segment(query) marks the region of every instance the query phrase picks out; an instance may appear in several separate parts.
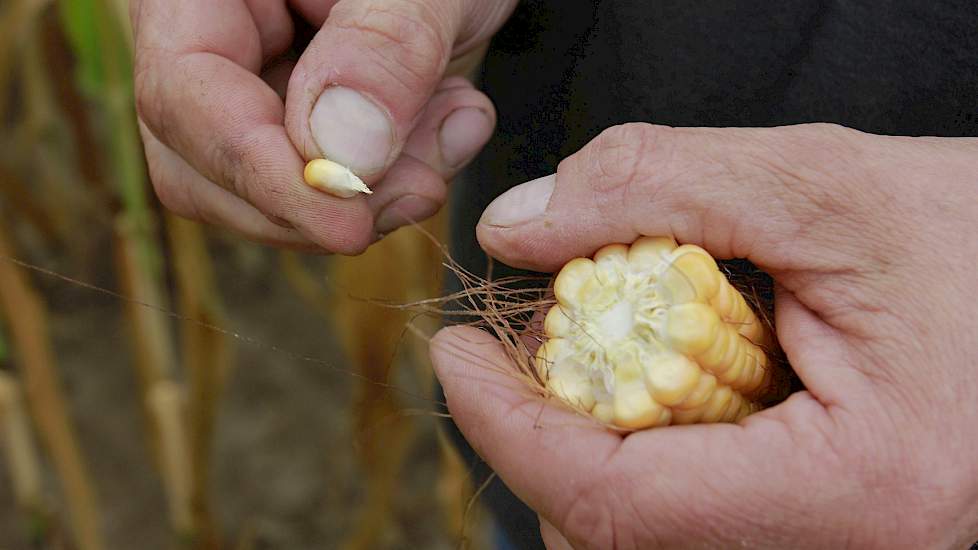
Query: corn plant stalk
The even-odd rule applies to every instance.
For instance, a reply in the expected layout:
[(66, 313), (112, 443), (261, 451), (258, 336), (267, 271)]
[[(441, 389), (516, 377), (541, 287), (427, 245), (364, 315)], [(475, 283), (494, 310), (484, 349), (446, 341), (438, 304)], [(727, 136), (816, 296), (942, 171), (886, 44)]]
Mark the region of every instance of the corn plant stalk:
[[(79, 550), (101, 550), (104, 546), (100, 529), (99, 508), (95, 492), (69, 416), (68, 411), (55, 368), (47, 330), (47, 314), (43, 302), (22, 271), (13, 264), (5, 260), (0, 262), (0, 305), (10, 331), (19, 359), (29, 405), (38, 428), (42, 441), (46, 447), (60, 479), (69, 510), (70, 519)], [(13, 257), (13, 252), (7, 240), (5, 228), (0, 227), (0, 257)]]
[[(81, 250), (84, 231), (80, 230), (85, 211), (92, 211), (92, 199), (76, 184), (75, 155), (66, 118), (59, 108), (48, 70), (44, 33), (49, 21), (46, 10), (25, 21), (27, 32), (18, 44), (19, 63), (16, 67), (21, 78), (17, 83), (23, 102), (23, 114), (13, 119), (21, 123), (11, 133), (17, 140), (7, 144), (13, 154), (7, 161), (19, 165), (19, 174), (30, 175), (30, 184), (23, 186), (22, 191), (43, 206), (59, 241), (70, 244), (69, 250)], [(58, 159), (58, 163), (49, 160)]]
[[(63, 27), (77, 59), (76, 80), (79, 89), (95, 107), (108, 131), (101, 137), (107, 151), (106, 170), (123, 206), (114, 223), (117, 268), (124, 292), (146, 303), (167, 307), (169, 300), (163, 285), (163, 268), (155, 217), (147, 196), (148, 184), (134, 114), (129, 40), (114, 8), (103, 0), (77, 0), (60, 3)], [(129, 303), (127, 307), (135, 350), (135, 358), (144, 406), (149, 402), (149, 391), (157, 384), (172, 378), (175, 368), (172, 333), (166, 318), (136, 303)], [(166, 442), (157, 433), (151, 440), (157, 467), (164, 468), (163, 456), (168, 452), (161, 448)], [(146, 415), (152, 419), (152, 411), (144, 409)]]
[(440, 458), (439, 476), (435, 488), (435, 493), (440, 503), (442, 511), (442, 520), (447, 533), (462, 533), (468, 531), (466, 524), (466, 511), (468, 504), (474, 493), (474, 489), (469, 478), (468, 468), (458, 451), (443, 430), (438, 430), (438, 446)]
[[(332, 318), (353, 366), (366, 380), (358, 380), (354, 410), (354, 431), (367, 487), (366, 498), (357, 513), (357, 527), (343, 545), (347, 550), (376, 549), (393, 520), (393, 497), (406, 454), (415, 435), (415, 424), (410, 418), (398, 417), (398, 399), (376, 382), (388, 382), (388, 369), (393, 368), (399, 339), (409, 318), (401, 312), (386, 311), (368, 303), (344, 300), (333, 304), (331, 310)], [(407, 231), (390, 236), (360, 257), (339, 259), (330, 266), (331, 278), (342, 288), (355, 288), (366, 296), (380, 296), (395, 300), (403, 300), (407, 294), (405, 277), (391, 279), (388, 274), (395, 270), (403, 272), (404, 266), (413, 265), (408, 251), (400, 247)]]
[(0, 439), (3, 443), (18, 506), (27, 513), (32, 515), (40, 510), (42, 501), (41, 469), (28, 417), (22, 401), (20, 383), (10, 374), (0, 371)]
[[(468, 468), (457, 449), (439, 426), (438, 433), (439, 467), (435, 493), (441, 508), (444, 530), (453, 536), (471, 531), (474, 515), (465, 513), (471, 508), (475, 492)], [(442, 278), (416, 267), (408, 272), (410, 278), (408, 302), (440, 295), (444, 289)], [(418, 379), (428, 388), (435, 383), (427, 342), (413, 337), (407, 344)], [(427, 238), (412, 238), (410, 243), (416, 266), (441, 266), (443, 259), (441, 249), (432, 245)], [(425, 231), (440, 242), (444, 240), (447, 230), (447, 215), (441, 214), (423, 224)], [(423, 333), (432, 334), (440, 323), (440, 319), (421, 317), (412, 320), (412, 324)], [(466, 67), (475, 67), (480, 60), (484, 50), (476, 60), (469, 60)]]
[[(170, 328), (165, 319), (155, 311), (135, 303), (129, 303), (127, 307), (131, 336), (134, 341), (136, 354), (135, 361), (144, 398), (154, 385), (169, 378), (174, 369), (174, 361)], [(149, 244), (135, 237), (130, 225), (131, 218), (122, 216), (117, 219), (114, 233), (118, 273), (120, 277), (123, 291), (127, 296), (134, 296), (144, 303), (155, 304), (167, 303), (164, 292), (156, 277), (144, 271), (145, 264), (141, 262), (142, 253)]]
[[(32, 23), (43, 8), (50, 4), (53, 0), (14, 0), (7, 2), (0, 10), (0, 90), (8, 90), (8, 80), (14, 73), (10, 68), (23, 41), (32, 27)], [(4, 113), (0, 109), (0, 114)]]
[(190, 454), (187, 444), (185, 424), (185, 405), (179, 385), (169, 381), (161, 381), (153, 386), (148, 395), (148, 406), (156, 423), (156, 430), (161, 441), (161, 466), (168, 504), (168, 508), (172, 527), (177, 534), (186, 537), (192, 532), (192, 516), (190, 508), (191, 492), (191, 476), (188, 462)]
[[(422, 384), (426, 387), (432, 378), (424, 343), (411, 339), (402, 342), (405, 324), (411, 320), (405, 315), (381, 309), (373, 304), (348, 300), (333, 304), (332, 315), (352, 362), (366, 379), (358, 382), (355, 427), (367, 480), (367, 497), (358, 514), (358, 526), (344, 546), (351, 550), (376, 547), (384, 525), (392, 520), (393, 495), (397, 487), (405, 456), (415, 436), (415, 423), (398, 417), (399, 403), (386, 389), (372, 382), (389, 382), (397, 360), (406, 361)], [(337, 258), (330, 266), (331, 278), (342, 288), (356, 288), (361, 295), (405, 302), (420, 300), (441, 293), (438, 275), (441, 271), (440, 262), (429, 239), (428, 233), (438, 238), (444, 234), (445, 215), (441, 214), (423, 224), (427, 233), (408, 227), (389, 236), (357, 258)], [(403, 346), (407, 352), (402, 358), (394, 356)], [(389, 274), (396, 271), (401, 275), (392, 281)]]
[[(282, 270), (290, 284), (306, 303), (315, 305), (318, 311), (335, 324), (351, 362), (365, 378), (357, 387), (358, 398), (354, 410), (354, 429), (367, 485), (367, 493), (364, 501), (357, 509), (356, 527), (340, 546), (347, 550), (377, 548), (381, 534), (389, 531), (393, 491), (398, 473), (408, 448), (412, 425), (402, 418), (392, 422), (397, 415), (397, 402), (374, 382), (386, 382), (386, 368), (392, 358), (397, 336), (406, 321), (406, 316), (385, 311), (367, 303), (352, 303), (348, 300), (338, 302), (329, 298), (321, 286), (321, 281), (303, 266), (294, 252), (284, 252), (281, 257)], [(404, 293), (390, 295), (391, 288), (378, 282), (381, 272), (374, 271), (370, 282), (357, 275), (358, 269), (381, 269), (387, 267), (384, 258), (385, 254), (400, 253), (392, 238), (384, 240), (384, 246), (375, 245), (364, 256), (356, 258), (336, 258), (329, 268), (330, 277), (342, 288), (354, 288), (365, 296), (380, 296), (369, 292), (386, 292), (383, 297), (395, 299)], [(402, 271), (405, 263), (397, 268)]]
[(0, 191), (10, 207), (21, 215), (23, 219), (35, 229), (45, 242), (53, 242), (59, 238), (54, 219), (50, 212), (41, 206), (25, 185), (10, 171), (4, 166), (0, 165)]
[[(131, 294), (146, 302), (165, 307), (167, 302), (163, 284), (162, 263), (155, 217), (147, 195), (148, 182), (135, 119), (130, 44), (116, 7), (105, 0), (77, 0), (59, 4), (66, 35), (78, 60), (77, 77), (78, 86), (101, 113), (109, 130), (104, 137), (109, 160), (106, 164), (122, 204), (122, 210), (116, 222), (116, 234), (121, 248), (123, 277), (143, 294)], [(172, 336), (164, 318), (134, 304), (131, 315), (146, 332), (141, 338), (141, 377), (144, 382), (144, 394), (150, 383), (173, 373)]]
[[(75, 0), (60, 3), (62, 26), (77, 59), (76, 82), (81, 91), (102, 115), (107, 131), (104, 136), (111, 179), (122, 203), (121, 221), (117, 226), (123, 238), (132, 241), (130, 250), (134, 267), (147, 283), (157, 289), (154, 296), (145, 296), (146, 300), (163, 297), (162, 286), (162, 262), (158, 242), (155, 217), (147, 195), (148, 182), (135, 118), (130, 39), (119, 15), (118, 6), (105, 0)], [(163, 306), (163, 302), (151, 302)]]
[[(199, 546), (216, 546), (218, 542), (208, 496), (210, 458), (218, 404), (230, 364), (229, 346), (224, 335), (194, 323), (181, 324), (182, 355), (190, 385), (188, 410), (189, 422), (191, 487), (190, 502), (192, 518), (192, 532)], [(179, 293), (180, 310), (184, 316), (215, 326), (224, 326), (226, 322), (214, 278), (213, 265), (207, 250), (205, 233), (200, 225), (168, 214), (165, 218)]]

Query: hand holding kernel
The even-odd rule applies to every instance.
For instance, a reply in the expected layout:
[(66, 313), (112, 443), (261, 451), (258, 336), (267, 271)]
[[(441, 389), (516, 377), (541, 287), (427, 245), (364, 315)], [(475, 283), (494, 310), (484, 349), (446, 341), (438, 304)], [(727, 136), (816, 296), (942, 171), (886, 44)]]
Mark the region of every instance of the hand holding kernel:
[[(507, 358), (492, 337), (469, 328), (445, 329), (433, 342), (433, 355), (452, 413), (461, 430), (508, 486), (541, 515), (541, 532), (551, 548), (752, 548), (861, 547), (962, 548), (978, 539), (974, 502), (978, 501), (978, 407), (978, 318), (973, 314), (978, 287), (978, 183), (978, 140), (880, 137), (826, 124), (767, 129), (675, 129), (635, 124), (610, 129), (560, 164), (557, 174), (519, 186), (493, 202), (478, 227), (481, 245), (492, 255), (514, 266), (554, 273), (573, 257), (588, 257), (607, 243), (631, 243), (643, 235), (673, 235), (678, 242), (698, 245), (717, 258), (746, 257), (776, 279), (775, 322), (780, 343), (807, 390), (735, 424), (668, 426), (622, 436), (589, 419), (535, 399), (519, 382), (456, 352), (461, 346), (503, 369)], [(693, 339), (674, 343), (691, 354), (708, 353)]]
[[(447, 198), (447, 183), (487, 142), (496, 122), (492, 102), (465, 78), (447, 75), (471, 62), (507, 17), (516, 0), (481, 1), (471, 0), (132, 0), (131, 11), (135, 40), (135, 92), (150, 174), (161, 203), (182, 216), (229, 228), (254, 240), (276, 245), (351, 254), (360, 252), (381, 235), (434, 214)], [(303, 183), (305, 162), (323, 158), (339, 164), (369, 185), (373, 193), (340, 198)], [(317, 30), (309, 45), (303, 44), (303, 25)]]

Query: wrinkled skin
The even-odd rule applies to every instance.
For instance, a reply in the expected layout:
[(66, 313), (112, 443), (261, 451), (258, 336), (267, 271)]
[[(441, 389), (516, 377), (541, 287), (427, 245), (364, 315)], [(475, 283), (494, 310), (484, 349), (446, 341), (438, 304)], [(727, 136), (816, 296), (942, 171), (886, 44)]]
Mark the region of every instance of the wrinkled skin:
[(559, 165), (556, 175), (527, 183), (499, 197), (485, 212), (478, 228), (479, 241), (491, 255), (513, 266), (553, 272), (572, 257), (589, 255), (606, 242), (631, 242), (640, 235), (673, 235), (681, 242), (698, 244), (720, 258), (747, 257), (774, 277), (776, 328), (788, 359), (808, 389), (737, 424), (670, 427), (622, 436), (533, 396), (505, 371), (511, 367), (498, 343), (486, 333), (463, 327), (445, 329), (433, 340), (432, 354), (452, 415), (465, 436), (512, 490), (540, 515), (542, 533), (549, 548), (964, 548), (978, 537), (978, 302), (978, 139), (880, 137), (825, 124), (763, 129), (679, 129), (633, 124), (609, 129)]
[[(495, 112), (489, 99), (464, 78), (447, 75), (464, 72), (513, 9), (516, 0), (132, 0), (131, 11), (136, 50), (135, 77), (137, 107), (152, 181), (162, 203), (181, 216), (223, 226), (259, 242), (308, 250), (357, 254), (384, 233), (434, 214), (446, 199), (446, 182), (483, 147), (495, 126)], [(374, 162), (353, 169), (375, 190), (373, 195), (343, 200), (309, 188), (302, 180), (304, 162), (316, 158), (338, 156), (323, 143), (370, 145), (358, 153)], [(316, 127), (311, 116), (322, 91), (338, 86), (354, 90), (371, 102), (387, 130), (368, 132), (354, 117), (341, 124)], [(307, 48), (297, 32), (296, 23), (318, 29)], [(305, 47), (297, 59), (282, 54)], [(344, 116), (356, 110), (340, 109)]]

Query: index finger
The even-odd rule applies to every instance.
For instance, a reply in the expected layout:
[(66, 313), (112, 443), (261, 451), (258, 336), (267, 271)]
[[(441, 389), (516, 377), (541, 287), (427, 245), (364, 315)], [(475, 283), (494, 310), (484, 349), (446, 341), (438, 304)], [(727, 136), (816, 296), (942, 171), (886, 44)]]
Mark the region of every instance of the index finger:
[(538, 512), (552, 518), (563, 515), (562, 503), (572, 501), (590, 486), (590, 480), (619, 449), (622, 443), (621, 436), (580, 415), (548, 405), (536, 398), (521, 381), (507, 374), (508, 361), (498, 340), (483, 331), (466, 327), (454, 327), (440, 331), (431, 342), (432, 359), (454, 420), (469, 442), (517, 495)]
[(228, 189), (270, 217), (281, 219), (327, 250), (344, 253), (359, 253), (374, 239), (372, 214), (363, 198), (343, 200), (310, 189), (302, 180), (303, 163), (283, 128), (284, 106), (280, 98), (257, 74), (264, 54), (258, 29), (247, 4), (242, 0), (215, 3), (190, 0), (142, 0), (131, 8), (136, 30), (136, 94), (139, 113), (153, 135), (181, 155), (190, 165), (208, 179)]

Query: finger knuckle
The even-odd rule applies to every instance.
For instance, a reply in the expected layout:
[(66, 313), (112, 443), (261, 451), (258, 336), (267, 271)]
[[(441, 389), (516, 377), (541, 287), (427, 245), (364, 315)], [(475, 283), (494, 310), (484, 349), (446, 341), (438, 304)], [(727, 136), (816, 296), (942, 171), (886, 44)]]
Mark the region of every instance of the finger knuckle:
[(560, 524), (564, 526), (562, 531), (581, 548), (596, 549), (609, 549), (620, 548), (616, 535), (615, 509), (609, 501), (605, 483), (597, 477), (586, 483), (570, 503)]
[(135, 67), (133, 78), (135, 107), (139, 117), (151, 131), (157, 139), (166, 144), (173, 144), (177, 139), (178, 114), (174, 109), (172, 98), (168, 98), (161, 83), (165, 77), (161, 75), (157, 67), (146, 62), (138, 62)]
[(133, 78), (136, 111), (140, 117), (149, 124), (153, 124), (157, 118), (157, 114), (160, 109), (160, 104), (157, 84), (154, 71), (143, 62), (137, 56), (137, 60), (135, 64)]
[(188, 199), (185, 187), (170, 179), (157, 169), (154, 169), (152, 162), (149, 166), (150, 170), (150, 177), (153, 188), (157, 198), (161, 205), (168, 210), (182, 217), (195, 220), (200, 218), (199, 214), (192, 201)]
[(448, 37), (453, 34), (449, 31), (448, 18), (423, 2), (401, 2), (390, 4), (380, 3), (352, 11), (343, 9), (327, 23), (338, 28), (358, 32), (366, 43), (367, 49), (386, 61), (380, 65), (386, 67), (392, 77), (410, 91), (429, 85), (433, 75), (440, 74), (444, 62), (450, 56), (452, 45)]
[(824, 122), (815, 122), (799, 125), (799, 129), (803, 129), (808, 132), (811, 136), (817, 136), (822, 138), (826, 138), (842, 140), (853, 140), (864, 134), (856, 130), (836, 123)]
[(251, 144), (245, 140), (249, 138), (229, 135), (215, 141), (209, 153), (210, 161), (207, 166), (218, 167), (219, 172), (213, 175), (214, 181), (224, 188), (253, 205), (256, 198), (252, 196), (253, 187), (248, 182), (256, 178), (258, 170), (249, 157), (247, 151), (252, 148)]
[[(658, 506), (653, 497), (651, 506), (647, 485), (637, 483), (634, 475), (622, 470), (605, 470), (595, 473), (594, 477), (583, 486), (566, 510), (562, 523), (564, 533), (581, 548), (596, 549), (629, 549), (670, 546), (673, 542), (664, 529), (682, 529), (674, 516), (663, 513), (665, 509)], [(707, 531), (705, 527), (700, 530), (701, 534)]]
[(602, 132), (586, 150), (586, 163), (590, 185), (597, 191), (611, 191), (632, 186), (636, 182), (645, 179), (651, 172), (652, 154), (665, 129), (644, 123), (632, 123), (612, 127)]
[(162, 146), (158, 145), (147, 148), (146, 152), (148, 175), (153, 189), (159, 203), (170, 212), (187, 219), (198, 221), (207, 221), (204, 211), (194, 191), (194, 182), (190, 180), (185, 172), (181, 170), (162, 155)]

